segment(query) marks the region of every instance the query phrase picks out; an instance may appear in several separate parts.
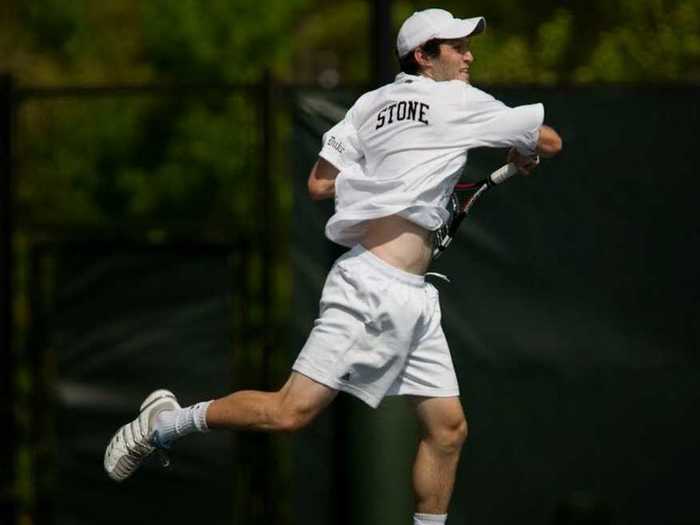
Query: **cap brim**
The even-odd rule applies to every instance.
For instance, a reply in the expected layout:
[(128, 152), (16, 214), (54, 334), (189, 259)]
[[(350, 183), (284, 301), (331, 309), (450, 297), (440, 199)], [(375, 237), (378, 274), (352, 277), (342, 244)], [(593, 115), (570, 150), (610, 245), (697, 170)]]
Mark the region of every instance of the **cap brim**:
[(463, 38), (469, 36), (481, 33), (485, 30), (486, 23), (484, 17), (473, 17), (475, 18), (463, 19), (455, 19), (446, 27), (440, 31), (436, 38), (445, 39)]

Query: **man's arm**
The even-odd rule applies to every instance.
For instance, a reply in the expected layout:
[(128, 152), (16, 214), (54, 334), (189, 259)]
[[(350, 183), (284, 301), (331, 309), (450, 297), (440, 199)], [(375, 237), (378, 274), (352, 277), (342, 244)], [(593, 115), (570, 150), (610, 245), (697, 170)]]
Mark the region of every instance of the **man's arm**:
[(308, 180), (308, 188), (310, 196), (312, 200), (319, 200), (335, 197), (335, 180), (339, 172), (337, 168), (320, 156), (312, 168)]
[(559, 153), (562, 148), (562, 139), (554, 129), (548, 126), (540, 126), (538, 140), (535, 149), (536, 156), (530, 156), (521, 154), (515, 148), (511, 148), (507, 157), (507, 161), (514, 164), (522, 174), (528, 175), (536, 168), (539, 163), (539, 157), (550, 158)]

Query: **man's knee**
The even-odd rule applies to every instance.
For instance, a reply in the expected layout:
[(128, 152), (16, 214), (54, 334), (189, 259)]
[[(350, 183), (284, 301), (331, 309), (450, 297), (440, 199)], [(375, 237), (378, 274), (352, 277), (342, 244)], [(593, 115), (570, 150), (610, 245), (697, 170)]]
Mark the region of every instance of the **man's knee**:
[(443, 453), (448, 454), (452, 454), (459, 453), (468, 435), (468, 426), (465, 417), (455, 417), (445, 421), (431, 430), (428, 436), (429, 441)]
[(276, 395), (277, 399), (275, 415), (275, 426), (277, 430), (285, 432), (294, 432), (310, 424), (315, 418), (334, 398), (338, 392), (303, 376), (293, 373), (289, 380)]

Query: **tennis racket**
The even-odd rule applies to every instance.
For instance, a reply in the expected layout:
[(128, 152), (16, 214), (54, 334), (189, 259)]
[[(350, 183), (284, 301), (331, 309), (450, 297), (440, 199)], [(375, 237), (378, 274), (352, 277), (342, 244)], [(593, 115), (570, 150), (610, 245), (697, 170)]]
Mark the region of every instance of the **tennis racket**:
[(507, 180), (518, 172), (518, 168), (513, 163), (508, 163), (481, 180), (473, 183), (458, 183), (447, 205), (450, 217), (447, 223), (434, 232), (433, 253), (433, 259), (437, 259), (449, 246), (462, 222), (478, 199), (489, 189)]

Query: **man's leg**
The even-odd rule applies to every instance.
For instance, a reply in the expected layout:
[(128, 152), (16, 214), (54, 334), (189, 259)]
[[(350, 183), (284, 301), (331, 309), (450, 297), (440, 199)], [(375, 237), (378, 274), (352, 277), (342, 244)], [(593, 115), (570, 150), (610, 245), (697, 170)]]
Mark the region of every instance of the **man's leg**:
[(293, 371), (286, 384), (278, 392), (241, 391), (211, 402), (199, 403), (182, 409), (172, 393), (166, 390), (154, 391), (143, 403), (138, 417), (118, 430), (111, 440), (105, 452), (104, 466), (109, 476), (118, 482), (128, 478), (140, 465), (145, 457), (158, 448), (169, 447), (177, 439), (190, 433), (216, 428), (268, 431), (294, 431), (306, 425), (335, 398), (338, 392)]
[(426, 519), (426, 523), (432, 522), (431, 516), (443, 515), (442, 523), (447, 512), (454, 484), (455, 476), (462, 445), (467, 437), (467, 424), (459, 398), (437, 398), (411, 397), (422, 432), (413, 469), (413, 485), (416, 503), (417, 523), (421, 523), (421, 514)]
[(238, 429), (261, 431), (296, 431), (309, 423), (337, 396), (337, 391), (293, 371), (286, 384), (278, 392), (240, 391), (212, 402), (207, 411), (206, 419), (209, 428)]

